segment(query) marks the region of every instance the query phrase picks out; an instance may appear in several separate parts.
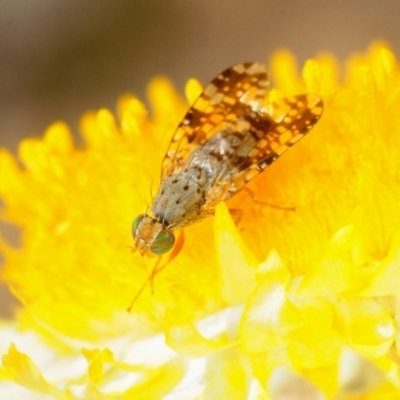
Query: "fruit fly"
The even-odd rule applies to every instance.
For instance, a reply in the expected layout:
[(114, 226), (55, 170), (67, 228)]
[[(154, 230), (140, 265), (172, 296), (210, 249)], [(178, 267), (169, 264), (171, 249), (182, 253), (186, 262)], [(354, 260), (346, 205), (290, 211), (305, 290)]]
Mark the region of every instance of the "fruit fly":
[[(227, 200), (244, 188), (246, 184), (263, 171), (315, 126), (323, 111), (322, 99), (313, 94), (302, 94), (284, 98), (263, 108), (262, 103), (266, 95), (269, 83), (267, 70), (264, 65), (253, 62), (247, 62), (230, 67), (218, 75), (208, 84), (195, 102), (189, 109), (174, 133), (162, 164), (161, 184), (150, 208), (150, 213), (137, 216), (132, 223), (132, 233), (135, 240), (134, 250), (138, 250), (142, 254), (163, 255), (179, 245), (175, 243), (174, 230), (184, 227), (213, 214), (216, 206), (219, 202)], [(150, 279), (155, 275), (154, 269)], [(274, 112), (279, 109), (280, 113)]]

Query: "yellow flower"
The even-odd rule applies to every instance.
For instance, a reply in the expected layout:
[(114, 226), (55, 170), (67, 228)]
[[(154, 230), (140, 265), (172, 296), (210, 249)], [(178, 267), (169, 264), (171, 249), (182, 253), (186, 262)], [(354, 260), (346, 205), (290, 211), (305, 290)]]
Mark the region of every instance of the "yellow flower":
[[(400, 70), (395, 56), (385, 44), (375, 42), (366, 54), (354, 55), (343, 69), (329, 53), (306, 62), (300, 77), (292, 55), (284, 50), (275, 54), (271, 63), (275, 88), (271, 95), (315, 93), (324, 98), (324, 115), (314, 130), (276, 163), (248, 185), (258, 198), (284, 207), (263, 206), (245, 192), (218, 206), (215, 215), (185, 229), (185, 244), (179, 255), (154, 278), (153, 294), (149, 284), (134, 303), (131, 314), (125, 311), (158, 260), (129, 251), (132, 240), (130, 226), (134, 217), (146, 211), (157, 186), (162, 158), (172, 134), (188, 106), (166, 79), (156, 78), (149, 86), (151, 117), (139, 99), (127, 94), (120, 99), (117, 120), (107, 109), (85, 114), (80, 127), (85, 144), (81, 149), (74, 145), (65, 123), (54, 123), (41, 139), (26, 139), (18, 147), (21, 166), (7, 150), (0, 150), (0, 195), (4, 203), (1, 218), (22, 228), (22, 246), (16, 249), (0, 239), (0, 249), (6, 260), (2, 276), (23, 305), (13, 322), (3, 321), (0, 327), (3, 366), (0, 370), (0, 391), (15, 397), (70, 399), (190, 399), (194, 398), (313, 399), (398, 399), (400, 395), (399, 358), (396, 341), (397, 332), (400, 247)], [(187, 97), (191, 102), (201, 89), (196, 80), (187, 82)], [(240, 219), (235, 225), (228, 209), (242, 209)]]

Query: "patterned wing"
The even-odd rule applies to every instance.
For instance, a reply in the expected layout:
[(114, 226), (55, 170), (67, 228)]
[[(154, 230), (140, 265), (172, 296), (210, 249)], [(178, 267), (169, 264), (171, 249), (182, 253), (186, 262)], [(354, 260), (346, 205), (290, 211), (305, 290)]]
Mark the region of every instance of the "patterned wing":
[(248, 112), (248, 105), (252, 102), (261, 103), (266, 93), (268, 85), (268, 76), (264, 65), (257, 63), (248, 62), (233, 66), (225, 70), (206, 86), (203, 92), (188, 111), (176, 130), (162, 164), (162, 173), (161, 180), (180, 170), (188, 162), (188, 158), (195, 146), (203, 145), (213, 134), (228, 124), (238, 119)]
[[(318, 96), (311, 94), (303, 94), (283, 99), (270, 105), (267, 114), (263, 111), (250, 109), (246, 115), (232, 127), (236, 136), (240, 135), (241, 141), (229, 163), (234, 166), (228, 175), (219, 181), (208, 196), (206, 207), (211, 208), (222, 200), (226, 200), (238, 192), (241, 188), (275, 161), (287, 150), (310, 131), (318, 121), (323, 111), (323, 102)], [(245, 124), (245, 129), (239, 128)], [(243, 155), (239, 154), (244, 148)]]

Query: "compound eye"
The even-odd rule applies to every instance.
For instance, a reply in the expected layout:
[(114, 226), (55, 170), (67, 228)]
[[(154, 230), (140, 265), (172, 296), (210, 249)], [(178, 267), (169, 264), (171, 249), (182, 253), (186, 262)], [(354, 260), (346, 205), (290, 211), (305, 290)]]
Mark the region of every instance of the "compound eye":
[(174, 235), (170, 231), (166, 230), (162, 230), (157, 236), (152, 245), (150, 249), (153, 253), (158, 255), (163, 254), (167, 252), (172, 249), (173, 245), (174, 245), (175, 239)]
[(145, 214), (141, 214), (143, 215), (139, 215), (133, 220), (132, 227), (132, 234), (135, 239), (136, 236), (136, 231), (138, 228), (141, 222), (146, 216)]

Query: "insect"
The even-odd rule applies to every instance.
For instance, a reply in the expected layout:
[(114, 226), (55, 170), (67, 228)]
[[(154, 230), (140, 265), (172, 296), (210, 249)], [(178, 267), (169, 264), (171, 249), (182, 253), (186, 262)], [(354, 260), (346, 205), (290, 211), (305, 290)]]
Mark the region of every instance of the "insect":
[(151, 214), (141, 214), (134, 219), (132, 226), (132, 233), (135, 240), (134, 250), (138, 250), (141, 254), (162, 255), (172, 250), (165, 265), (161, 267), (156, 263), (148, 278), (136, 294), (127, 309), (128, 313), (148, 283), (179, 253), (183, 240), (175, 241), (174, 230), (182, 228), (208, 216), (213, 215), (215, 207), (219, 202), (227, 200), (244, 188), (246, 184), (275, 161), (289, 148), (305, 135), (318, 122), (323, 110), (323, 102), (318, 96), (311, 94), (303, 94), (285, 98), (268, 106), (268, 111), (261, 106), (269, 85), (268, 75), (264, 65), (258, 63), (248, 62), (233, 66), (225, 70), (209, 83), (179, 124), (173, 136), (163, 161), (160, 187), (151, 205)]
[(132, 233), (135, 240), (135, 248), (142, 254), (161, 255), (171, 250), (175, 243), (174, 230), (191, 224), (214, 213), (215, 205), (235, 195), (251, 180), (275, 161), (289, 148), (310, 131), (320, 118), (323, 110), (322, 100), (314, 94), (303, 94), (289, 97), (272, 104), (268, 108), (282, 110), (280, 116), (276, 117), (262, 109), (261, 103), (265, 96), (269, 85), (268, 75), (264, 65), (253, 62), (247, 62), (228, 68), (211, 81), (188, 111), (175, 131), (163, 161), (160, 187), (151, 205), (151, 214), (143, 214), (136, 217), (132, 225)]

